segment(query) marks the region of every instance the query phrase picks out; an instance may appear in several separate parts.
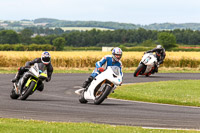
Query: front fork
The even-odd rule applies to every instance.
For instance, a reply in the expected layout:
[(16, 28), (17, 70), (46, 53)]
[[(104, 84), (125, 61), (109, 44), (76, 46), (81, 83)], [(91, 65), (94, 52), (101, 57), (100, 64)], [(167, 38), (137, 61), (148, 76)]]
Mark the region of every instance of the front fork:
[(37, 82), (39, 82), (31, 77), (27, 80), (27, 81), (25, 85), (25, 87), (24, 85), (21, 89), (21, 94), (23, 90), (23, 88), (28, 88), (33, 80), (34, 83), (35, 81), (35, 85), (32, 91), (33, 93), (35, 91), (37, 87)]
[(103, 90), (107, 84), (109, 86), (113, 89), (109, 92), (111, 93), (112, 92), (115, 92), (113, 91), (117, 88), (116, 87), (113, 83), (109, 84), (104, 83), (107, 81), (105, 80), (104, 80), (101, 85), (100, 89), (96, 92), (96, 95), (101, 95), (99, 94), (103, 93)]

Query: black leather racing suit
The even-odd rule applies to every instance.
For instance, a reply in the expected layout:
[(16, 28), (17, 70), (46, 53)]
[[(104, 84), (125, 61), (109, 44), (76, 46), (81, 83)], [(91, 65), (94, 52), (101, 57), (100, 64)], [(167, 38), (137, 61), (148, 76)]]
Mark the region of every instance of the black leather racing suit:
[[(31, 61), (26, 62), (26, 63), (24, 67), (20, 67), (18, 70), (18, 74), (17, 75), (19, 80), (20, 75), (21, 75), (25, 74), (23, 73), (29, 70), (25, 68), (30, 68), (30, 66), (34, 65), (36, 63), (42, 63), (41, 58), (37, 58)], [(47, 69), (47, 73), (48, 79), (46, 80), (47, 82), (51, 80), (52, 72), (53, 74), (53, 67), (51, 63), (50, 62), (47, 66), (46, 64)], [(40, 81), (39, 80), (37, 89), (40, 91), (42, 91), (44, 87), (44, 84)]]

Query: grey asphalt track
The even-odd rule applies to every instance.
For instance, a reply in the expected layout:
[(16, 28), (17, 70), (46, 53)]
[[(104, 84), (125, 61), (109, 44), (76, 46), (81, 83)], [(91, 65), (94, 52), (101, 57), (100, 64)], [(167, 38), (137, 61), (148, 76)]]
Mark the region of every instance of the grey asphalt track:
[[(45, 83), (45, 88), (43, 92), (39, 92), (37, 91), (32, 95), (25, 101), (18, 100), (14, 100), (10, 99), (9, 95), (11, 90), (12, 84), (10, 81), (14, 76), (14, 74), (0, 74), (0, 118), (18, 118), (27, 119), (42, 120), (51, 121), (74, 122), (84, 122), (103, 123), (119, 125), (139, 126), (146, 127), (169, 128), (196, 129), (200, 129), (200, 108), (196, 107), (190, 107), (167, 105), (149, 103), (118, 100), (111, 99), (107, 99), (100, 105), (94, 105), (91, 101), (87, 104), (80, 104), (78, 100), (78, 96), (73, 92), (78, 89), (79, 89), (83, 82), (90, 74), (53, 74), (52, 81), (48, 83)], [(190, 73), (184, 74), (175, 73), (167, 74), (169, 73), (162, 74), (158, 74), (148, 77), (140, 76), (136, 78), (131, 74), (124, 74), (124, 84), (129, 83), (147, 82), (158, 81), (170, 80), (187, 79), (200, 79), (200, 74), (188, 74)]]

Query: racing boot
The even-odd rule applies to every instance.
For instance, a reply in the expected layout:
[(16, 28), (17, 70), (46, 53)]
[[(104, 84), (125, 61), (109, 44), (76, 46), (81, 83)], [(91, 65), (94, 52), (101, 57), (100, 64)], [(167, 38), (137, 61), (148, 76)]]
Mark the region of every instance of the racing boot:
[(86, 91), (86, 87), (92, 82), (94, 78), (91, 76), (83, 83), (82, 87), (85, 88)]
[(158, 68), (157, 65), (155, 65), (153, 70), (152, 70), (151, 74), (155, 74), (153, 73), (158, 72)]
[(37, 89), (38, 91), (42, 92), (44, 88), (44, 84), (42, 82)]
[(17, 82), (20, 78), (20, 76), (19, 71), (18, 71), (14, 79), (13, 79), (10, 81), (14, 83)]
[(159, 65), (156, 65), (154, 71), (154, 72), (158, 73), (158, 69)]

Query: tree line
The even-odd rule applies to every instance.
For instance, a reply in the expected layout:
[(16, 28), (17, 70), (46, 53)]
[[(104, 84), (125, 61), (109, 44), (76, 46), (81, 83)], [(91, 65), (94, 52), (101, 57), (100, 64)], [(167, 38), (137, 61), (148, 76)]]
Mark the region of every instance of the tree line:
[[(0, 30), (0, 44), (22, 44), (26, 45), (35, 44), (48, 44), (53, 45), (56, 47), (61, 47), (61, 49), (65, 46), (84, 47), (93, 46), (117, 46), (121, 45), (128, 46), (134, 46), (141, 45), (146, 46), (154, 44), (159, 43), (158, 40), (159, 34), (164, 33), (175, 36), (175, 40), (177, 44), (196, 45), (200, 45), (200, 31), (194, 31), (189, 29), (183, 30), (185, 29), (167, 30), (160, 31), (154, 30), (147, 30), (142, 28), (131, 30), (113, 30), (103, 31), (94, 29), (89, 31), (65, 31), (60, 28), (51, 29), (47, 28), (26, 28), (28, 29), (24, 29), (19, 32), (17, 32), (13, 30)], [(34, 33), (35, 33), (39, 34), (33, 37)]]
[(168, 23), (155, 23), (147, 25), (134, 24), (130, 23), (126, 23), (110, 22), (92, 21), (72, 21), (62, 20), (46, 18), (38, 18), (40, 19), (36, 19), (33, 21), (36, 25), (36, 23), (47, 23), (47, 25), (45, 26), (52, 27), (98, 27), (112, 29), (127, 29), (125, 30), (131, 29), (135, 29), (142, 28), (152, 30), (165, 30), (182, 29), (186, 29), (188, 28), (194, 30), (200, 30), (200, 24), (198, 23), (184, 23), (180, 24)]

